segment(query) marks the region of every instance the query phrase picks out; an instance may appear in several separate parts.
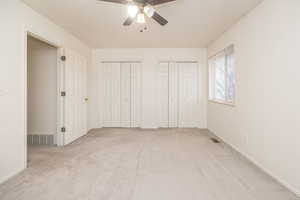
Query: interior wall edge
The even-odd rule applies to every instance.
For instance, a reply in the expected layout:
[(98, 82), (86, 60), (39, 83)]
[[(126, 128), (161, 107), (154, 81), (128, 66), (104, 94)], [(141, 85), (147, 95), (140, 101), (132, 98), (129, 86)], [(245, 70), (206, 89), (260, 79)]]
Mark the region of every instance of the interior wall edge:
[(0, 107), (1, 113), (6, 113), (0, 116), (1, 125), (0, 130), (2, 136), (6, 140), (0, 140), (0, 160), (5, 160), (0, 167), (0, 183), (18, 173), (26, 168), (26, 125), (26, 68), (26, 54), (27, 42), (26, 37), (28, 32), (32, 33), (63, 47), (75, 50), (86, 56), (91, 60), (92, 49), (64, 29), (32, 9), (19, 0), (13, 0), (11, 1), (1, 1), (0, 12), (2, 17), (0, 18), (1, 30), (1, 45), (0, 50), (3, 54), (0, 60), (0, 79), (1, 85), (0, 90), (1, 102)]
[(278, 176), (270, 170), (265, 167), (264, 166), (264, 165), (258, 162), (255, 158), (244, 151), (240, 150), (236, 145), (234, 145), (223, 137), (218, 134), (210, 129), (208, 128), (207, 130), (214, 136), (216, 137), (224, 143), (228, 145), (230, 147), (237, 152), (247, 160), (253, 164), (265, 173), (275, 180), (284, 187), (286, 188), (297, 195), (299, 198), (300, 196), (300, 191), (296, 188), (291, 185), (281, 177)]

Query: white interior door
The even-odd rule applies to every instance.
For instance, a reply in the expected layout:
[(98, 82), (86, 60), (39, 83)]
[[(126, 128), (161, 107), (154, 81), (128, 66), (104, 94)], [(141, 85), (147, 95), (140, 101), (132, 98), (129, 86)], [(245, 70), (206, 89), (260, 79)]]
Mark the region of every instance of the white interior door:
[(98, 80), (101, 82), (99, 84), (101, 88), (102, 97), (100, 97), (102, 105), (100, 110), (99, 111), (102, 117), (103, 127), (111, 127), (112, 125), (112, 115), (111, 108), (112, 104), (111, 99), (112, 98), (111, 83), (112, 72), (111, 63), (103, 63), (103, 65), (101, 67), (101, 71), (100, 71)]
[(159, 127), (164, 128), (168, 128), (169, 126), (169, 63), (167, 62), (163, 62), (159, 64), (158, 71), (158, 105), (158, 117)]
[(102, 102), (103, 106), (100, 107), (103, 108), (99, 111), (103, 113), (103, 119), (102, 117), (103, 123), (103, 127), (120, 127), (121, 125), (121, 72), (120, 63), (103, 63), (100, 74), (102, 74), (101, 75), (100, 79), (102, 84), (101, 90), (102, 88)]
[(198, 115), (197, 116), (198, 108), (198, 87), (198, 64), (194, 62), (162, 62), (159, 66), (159, 100), (158, 104), (159, 116), (159, 127), (167, 128), (186, 127), (197, 127)]
[(121, 66), (121, 110), (121, 127), (131, 127), (131, 64), (129, 63), (122, 63)]
[(178, 105), (179, 107), (178, 102), (179, 104), (178, 97), (179, 93), (178, 92), (179, 88), (178, 87), (179, 71), (178, 73), (179, 66), (178, 64), (174, 62), (170, 62), (169, 65), (169, 107), (169, 126), (170, 128), (174, 128), (178, 127), (178, 111), (179, 113)]
[(186, 62), (188, 63), (178, 63), (179, 69), (179, 81), (178, 79), (179, 87), (179, 95), (178, 93), (179, 99), (178, 97), (179, 101), (178, 103), (179, 107), (179, 114), (178, 119), (179, 127), (197, 127), (198, 115), (197, 113), (198, 109), (198, 98), (199, 94), (198, 89), (199, 88), (198, 83), (198, 79), (199, 75), (198, 70), (198, 63), (189, 62), (191, 63)]
[(111, 126), (109, 127), (121, 127), (121, 100), (121, 72), (120, 63), (112, 63), (110, 67), (111, 67), (111, 75), (110, 79), (111, 87), (111, 99), (110, 97), (111, 105)]
[(65, 83), (64, 87), (66, 94), (64, 98), (64, 123), (65, 127), (64, 138), (64, 145), (68, 144), (72, 142), (78, 138), (86, 134), (87, 130), (87, 104), (86, 100), (87, 96), (86, 90), (87, 60), (83, 57), (75, 52), (69, 50), (65, 50), (65, 54), (66, 58), (64, 67), (65, 71), (64, 76), (64, 81)]
[(115, 62), (111, 63), (109, 62), (107, 63), (102, 63), (99, 75), (100, 85), (100, 91), (102, 99), (100, 103), (100, 116), (103, 123), (103, 127), (140, 127), (141, 107), (141, 67), (140, 63)]
[(162, 62), (159, 66), (159, 104), (158, 102), (159, 108), (159, 127), (166, 128), (171, 128), (178, 127), (178, 92), (179, 67), (177, 63), (175, 62)]
[(131, 127), (140, 127), (141, 125), (141, 113), (142, 107), (141, 109), (142, 101), (142, 95), (141, 91), (142, 87), (142, 68), (141, 63), (131, 63), (131, 93), (130, 91), (131, 99)]

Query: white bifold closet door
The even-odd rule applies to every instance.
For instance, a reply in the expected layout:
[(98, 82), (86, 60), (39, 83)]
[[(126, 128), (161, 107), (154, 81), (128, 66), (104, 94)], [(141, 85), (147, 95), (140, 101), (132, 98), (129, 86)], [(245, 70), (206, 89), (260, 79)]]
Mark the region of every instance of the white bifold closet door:
[(65, 130), (64, 135), (63, 141), (64, 145), (68, 144), (79, 138), (87, 133), (87, 59), (77, 53), (70, 50), (64, 50), (66, 58), (64, 62), (64, 75), (62, 78), (63, 86), (66, 93), (65, 97), (63, 97), (64, 101), (63, 118), (63, 122)]
[(158, 89), (159, 87), (158, 93), (159, 91), (158, 107), (158, 111), (159, 127), (164, 128), (168, 128), (169, 126), (169, 63), (160, 63), (159, 68), (158, 75), (159, 73)]
[(141, 117), (142, 105), (142, 70), (141, 63), (131, 63), (131, 79), (130, 77), (131, 85), (131, 95), (130, 93), (131, 100), (130, 98), (131, 106), (131, 127), (136, 128), (141, 126), (141, 121), (142, 115)]
[(172, 62), (170, 63), (169, 64), (169, 82), (168, 80), (169, 86), (169, 93), (168, 91), (169, 99), (169, 107), (168, 105), (169, 113), (169, 127), (180, 127), (179, 120), (179, 93), (179, 82), (178, 84), (179, 78), (179, 73), (180, 65), (177, 63)]
[(101, 64), (99, 72), (100, 99), (103, 100), (99, 102), (100, 104), (100, 118), (103, 127), (140, 127), (141, 97), (141, 68), (140, 63), (119, 62), (106, 62)]
[(129, 63), (125, 63), (120, 66), (121, 73), (121, 78), (120, 76), (121, 81), (120, 90), (120, 105), (121, 103), (120, 110), (121, 108), (120, 113), (121, 117), (120, 118), (120, 127), (131, 127), (131, 64)]
[(181, 61), (178, 65), (178, 72), (179, 76), (178, 81), (178, 103), (179, 107), (178, 118), (178, 127), (197, 127), (199, 120), (199, 111), (198, 107), (199, 97), (199, 72), (198, 63), (188, 62), (185, 63)]
[(198, 88), (199, 90), (198, 81), (199, 76), (198, 69), (198, 63), (194, 62), (161, 62), (159, 65), (159, 100), (158, 105), (159, 127), (165, 128), (186, 127), (197, 127), (198, 117), (198, 95), (199, 97)]

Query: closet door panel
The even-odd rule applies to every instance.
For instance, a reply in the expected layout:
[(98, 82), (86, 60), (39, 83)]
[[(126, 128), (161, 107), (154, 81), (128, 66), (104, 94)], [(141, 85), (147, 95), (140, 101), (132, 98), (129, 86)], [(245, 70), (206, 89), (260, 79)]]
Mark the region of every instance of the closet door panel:
[(106, 84), (105, 77), (106, 69), (104, 64), (99, 62), (98, 64), (97, 62), (97, 110), (96, 114), (97, 120), (97, 127), (103, 127), (104, 125), (105, 114), (104, 111), (105, 95), (106, 87), (105, 82)]
[(78, 130), (77, 134), (77, 138), (78, 137), (82, 136), (81, 127), (82, 117), (80, 111), (81, 113), (82, 106), (79, 105), (82, 105), (84, 99), (80, 99), (82, 98), (81, 93), (82, 92), (81, 89), (80, 85), (81, 83), (81, 71), (82, 63), (80, 57), (77, 57), (76, 62), (76, 71), (75, 75), (76, 79), (76, 104), (78, 105), (75, 110), (76, 112), (75, 117), (76, 115), (76, 129)]
[(98, 88), (99, 86), (99, 118), (102, 123), (103, 127), (140, 127), (141, 111), (141, 63), (102, 63), (98, 71), (99, 83)]
[(111, 85), (111, 100), (110, 98), (111, 104), (111, 127), (121, 127), (121, 101), (120, 103), (121, 95), (121, 88), (120, 75), (121, 77), (120, 70), (120, 63), (112, 63), (111, 66), (111, 81), (110, 79)]
[(158, 80), (158, 115), (159, 127), (166, 128), (170, 127), (169, 126), (169, 63), (167, 62), (163, 63), (160, 63), (158, 67)]
[(178, 127), (178, 80), (179, 76), (178, 69), (178, 64), (174, 62), (170, 62), (169, 65), (169, 127), (176, 128), (174, 127)]
[(120, 89), (121, 95), (121, 127), (131, 127), (131, 64), (129, 63), (122, 63), (121, 66), (121, 91)]
[(198, 88), (198, 64), (196, 63), (180, 63), (179, 66), (179, 126), (182, 127), (197, 127), (197, 112)]
[(101, 108), (100, 113), (102, 113), (103, 126), (106, 127), (111, 127), (112, 125), (112, 113), (111, 109), (112, 105), (111, 98), (112, 100), (112, 86), (111, 82), (112, 76), (112, 64), (110, 63), (102, 63), (102, 75), (101, 77), (103, 85), (102, 86), (102, 98), (103, 96), (102, 104)]
[(142, 98), (141, 94), (142, 78), (142, 67), (140, 63), (132, 63), (131, 66), (131, 127), (140, 127), (141, 121), (141, 106)]
[(80, 123), (80, 137), (87, 133), (87, 96), (88, 98), (87, 91), (87, 65), (88, 67), (87, 61), (85, 58), (81, 57), (80, 78), (80, 102), (81, 105), (79, 115), (81, 116)]

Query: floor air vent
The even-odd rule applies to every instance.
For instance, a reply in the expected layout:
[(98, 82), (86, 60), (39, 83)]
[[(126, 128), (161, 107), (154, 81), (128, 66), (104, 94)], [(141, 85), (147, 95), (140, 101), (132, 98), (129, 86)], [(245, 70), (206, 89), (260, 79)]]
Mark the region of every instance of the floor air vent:
[(211, 138), (212, 142), (215, 143), (220, 143), (220, 141), (214, 138)]
[(27, 138), (27, 144), (30, 145), (46, 145), (53, 146), (54, 144), (54, 135), (28, 135)]

